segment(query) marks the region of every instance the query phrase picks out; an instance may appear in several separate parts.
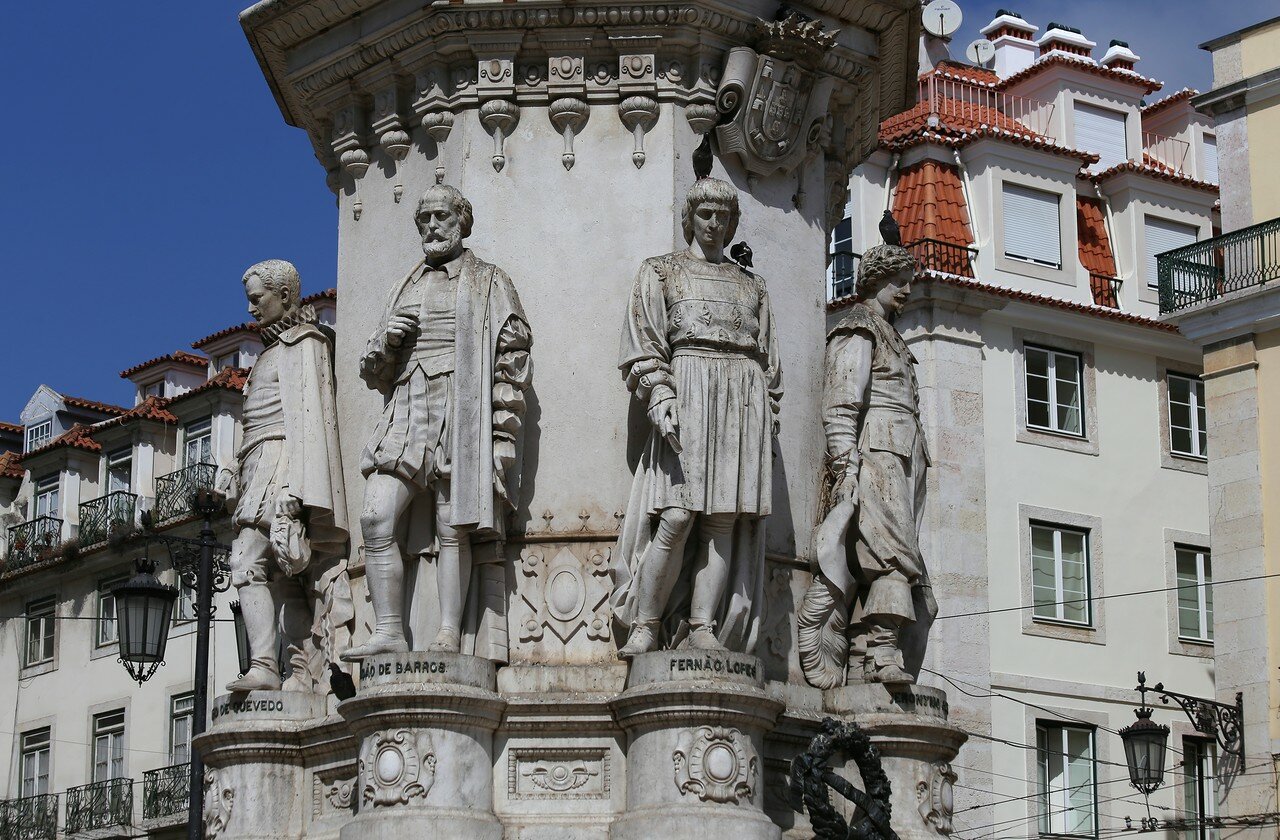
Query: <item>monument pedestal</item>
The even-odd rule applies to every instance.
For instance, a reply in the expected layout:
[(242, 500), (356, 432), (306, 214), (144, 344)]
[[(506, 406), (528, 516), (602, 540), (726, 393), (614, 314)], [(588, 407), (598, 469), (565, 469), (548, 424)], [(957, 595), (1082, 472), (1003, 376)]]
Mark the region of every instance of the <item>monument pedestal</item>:
[[(824, 692), (824, 709), (834, 716), (857, 723), (868, 734), (880, 753), (883, 767), (891, 782), (892, 825), (901, 840), (936, 840), (951, 834), (952, 786), (957, 777), (949, 765), (967, 738), (966, 732), (947, 722), (948, 708), (946, 693), (940, 689), (925, 686), (866, 683), (850, 685)], [(857, 772), (851, 761), (845, 770)]]
[(656, 838), (697, 838), (701, 840), (778, 840), (781, 830), (764, 814), (763, 740), (785, 705), (765, 694), (762, 662), (755, 657), (736, 653), (674, 650), (645, 654), (633, 659), (626, 690), (611, 702), (615, 716), (627, 737), (627, 808), (611, 827), (610, 840), (652, 840)]
[(359, 694), (340, 704), (339, 710), (360, 742), (356, 788), (357, 815), (341, 829), (341, 840), (387, 840), (423, 836), (484, 840), (501, 840), (503, 829), (493, 811), (493, 741), (506, 703), (497, 695), (494, 665), (490, 660), (455, 654), (420, 652), (374, 656), (362, 662)]
[(205, 763), (205, 832), (212, 837), (221, 835), (249, 840), (285, 840), (304, 836), (307, 820), (298, 791), (307, 789), (302, 747), (305, 731), (326, 715), (327, 697), (307, 692), (256, 691), (217, 696), (212, 703), (210, 729), (194, 741)]

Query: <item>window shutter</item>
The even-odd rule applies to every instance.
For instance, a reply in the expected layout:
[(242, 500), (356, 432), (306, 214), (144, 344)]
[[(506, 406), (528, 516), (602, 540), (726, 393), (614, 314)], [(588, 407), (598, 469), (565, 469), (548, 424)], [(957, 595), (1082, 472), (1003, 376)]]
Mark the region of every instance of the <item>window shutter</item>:
[(1157, 217), (1144, 216), (1147, 280), (1148, 286), (1154, 288), (1158, 287), (1158, 275), (1156, 255), (1164, 252), (1191, 244), (1197, 241), (1198, 229), (1193, 226), (1165, 220)]
[(1057, 267), (1061, 266), (1059, 194), (1006, 183), (1003, 188), (1004, 206), (1004, 252), (1006, 256), (1021, 258)]
[(1218, 149), (1215, 135), (1203, 135), (1204, 169), (1201, 180), (1214, 184), (1219, 184), (1218, 159)]
[(1102, 171), (1129, 159), (1127, 148), (1124, 113), (1084, 104), (1076, 103), (1074, 110), (1075, 143), (1076, 149), (1098, 154), (1101, 160), (1093, 166), (1095, 170)]

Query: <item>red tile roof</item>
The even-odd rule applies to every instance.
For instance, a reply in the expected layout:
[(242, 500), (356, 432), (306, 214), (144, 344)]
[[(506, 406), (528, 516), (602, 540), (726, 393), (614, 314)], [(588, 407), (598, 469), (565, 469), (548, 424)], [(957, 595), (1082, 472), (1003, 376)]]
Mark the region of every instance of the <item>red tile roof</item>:
[(58, 448), (67, 447), (93, 452), (101, 452), (102, 447), (92, 436), (92, 426), (76, 423), (69, 430), (50, 442), (38, 448), (27, 453), (23, 458), (29, 458)]
[(81, 398), (60, 394), (65, 404), (72, 407), (113, 415), (123, 414), (127, 410), (123, 407), (98, 401)]
[(1091, 273), (1113, 278), (1117, 276), (1114, 256), (1106, 227), (1103, 207), (1099, 200), (1077, 195), (1078, 254), (1082, 266)]
[(259, 332), (259, 328), (256, 322), (247, 322), (234, 326), (225, 328), (196, 341), (191, 344), (192, 349), (201, 349), (207, 345), (223, 338), (239, 333), (255, 335)]
[(1033, 134), (1022, 135), (1000, 129), (988, 127), (980, 130), (956, 134), (927, 130), (890, 142), (881, 142), (883, 147), (892, 151), (902, 150), (924, 143), (933, 142), (947, 147), (959, 149), (983, 139), (997, 139), (1023, 146), (1074, 158), (1080, 161), (1082, 166), (1095, 163), (1100, 159), (1098, 155), (1066, 147), (1057, 141)]
[(21, 433), (23, 432), (24, 428), (21, 424), (10, 423), (5, 421), (0, 421), (0, 432)]
[[(967, 247), (973, 244), (968, 213), (959, 171), (955, 166), (932, 160), (923, 160), (902, 170), (898, 178), (893, 199), (893, 213), (901, 229), (903, 243), (911, 243), (926, 239)], [(939, 253), (941, 263), (954, 266), (966, 276), (972, 276), (967, 260), (954, 259), (950, 253)], [(922, 258), (926, 261), (926, 267), (940, 267), (928, 265), (929, 253), (927, 248)]]
[(173, 424), (177, 422), (177, 417), (168, 411), (166, 407), (170, 401), (156, 396), (148, 396), (140, 403), (121, 415), (98, 424), (96, 428), (101, 429), (114, 427), (135, 420), (145, 420), (168, 424)]
[(302, 298), (301, 303), (304, 305), (309, 304), (313, 304), (322, 300), (331, 300), (336, 301), (337, 297), (337, 290), (334, 288), (329, 288)]
[(1195, 96), (1199, 95), (1199, 91), (1191, 88), (1182, 88), (1182, 89), (1158, 100), (1141, 108), (1141, 116), (1147, 117), (1162, 110), (1167, 107), (1180, 102), (1189, 100)]
[(171, 405), (196, 395), (218, 389), (223, 389), (236, 392), (242, 392), (249, 374), (249, 369), (228, 367), (224, 369), (203, 384), (185, 393), (167, 400), (166, 405)]
[(1163, 83), (1133, 71), (1115, 67), (1100, 66), (1088, 58), (1074, 57), (1060, 53), (1054, 53), (1039, 59), (1028, 67), (1003, 79), (1000, 85), (1001, 89), (1006, 89), (1053, 66), (1066, 66), (1093, 75), (1122, 81), (1143, 88), (1146, 93), (1152, 93), (1162, 88)]
[(1166, 165), (1156, 160), (1144, 151), (1142, 164), (1135, 161), (1124, 161), (1089, 177), (1097, 184), (1123, 173), (1130, 172), (1149, 176), (1161, 180), (1216, 194), (1220, 193), (1218, 185), (1198, 180), (1178, 173)]
[[(985, 68), (945, 60), (938, 63), (932, 73), (938, 77), (955, 79), (961, 81), (975, 83), (981, 86), (997, 87), (1001, 79), (995, 71)], [(928, 72), (921, 74), (922, 78), (930, 74)]]
[(120, 373), (121, 378), (128, 378), (149, 368), (166, 363), (175, 363), (202, 370), (207, 369), (209, 361), (206, 357), (194, 354), (181, 350), (177, 350), (172, 353), (148, 360), (125, 370)]
[(6, 452), (0, 455), (0, 478), (21, 479), (25, 476), (25, 471), (21, 464), (21, 454), (14, 452)]

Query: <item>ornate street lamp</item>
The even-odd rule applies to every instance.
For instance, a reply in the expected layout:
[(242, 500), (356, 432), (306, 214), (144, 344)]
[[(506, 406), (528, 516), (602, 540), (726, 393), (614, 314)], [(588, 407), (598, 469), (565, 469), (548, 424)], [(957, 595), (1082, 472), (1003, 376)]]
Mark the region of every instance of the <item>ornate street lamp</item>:
[(136, 573), (130, 580), (113, 588), (117, 607), (120, 660), (132, 678), (141, 685), (152, 676), (157, 668), (163, 664), (174, 604), (178, 596), (177, 588), (161, 583), (155, 576), (155, 562), (145, 555), (136, 564)]
[(1162, 785), (1165, 765), (1166, 746), (1170, 730), (1168, 726), (1157, 724), (1151, 720), (1153, 710), (1145, 703), (1145, 675), (1140, 671), (1139, 676), (1140, 707), (1135, 710), (1136, 722), (1118, 731), (1124, 746), (1131, 784), (1146, 796)]

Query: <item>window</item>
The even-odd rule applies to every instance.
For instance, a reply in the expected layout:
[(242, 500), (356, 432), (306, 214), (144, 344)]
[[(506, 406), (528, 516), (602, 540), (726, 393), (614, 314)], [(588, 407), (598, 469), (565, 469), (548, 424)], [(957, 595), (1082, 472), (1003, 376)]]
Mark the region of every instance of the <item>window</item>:
[(59, 512), (59, 476), (55, 475), (43, 478), (37, 482), (35, 492), (35, 504), (34, 509), (36, 517), (46, 516), (57, 517)]
[(1098, 171), (1103, 171), (1129, 159), (1127, 148), (1125, 113), (1077, 102), (1074, 108), (1075, 145), (1077, 149), (1100, 155), (1100, 161), (1092, 167)]
[(117, 492), (131, 492), (132, 464), (132, 450), (127, 447), (109, 454), (107, 458), (107, 465), (106, 488), (108, 493)]
[(1094, 734), (1092, 729), (1051, 723), (1037, 723), (1037, 744), (1039, 833), (1045, 835), (1096, 836), (1096, 801), (1094, 751)]
[(150, 397), (162, 397), (165, 383), (161, 380), (156, 382), (145, 385), (142, 389), (142, 395), (143, 399)]
[(185, 431), (184, 466), (191, 466), (197, 464), (213, 464), (211, 448), (211, 421), (209, 417), (186, 425)]
[(179, 577), (177, 584), (179, 591), (179, 597), (174, 608), (174, 623), (180, 623), (188, 622), (195, 619), (196, 596), (195, 590), (189, 586)]
[(1088, 625), (1091, 620), (1089, 579), (1088, 532), (1039, 523), (1031, 523), (1032, 593), (1034, 618)]
[(52, 419), (48, 419), (39, 423), (31, 425), (26, 428), (26, 446), (25, 451), (29, 452), (39, 448), (48, 442), (52, 437), (53, 424)]
[(832, 255), (831, 265), (828, 270), (830, 286), (830, 299), (852, 295), (855, 291), (856, 277), (856, 267), (852, 250), (852, 217), (845, 217), (836, 227), (832, 235), (831, 251)]
[(1214, 184), (1219, 184), (1218, 159), (1218, 149), (1215, 135), (1204, 134), (1203, 141), (1204, 169), (1201, 180)]
[(1170, 437), (1170, 449), (1175, 454), (1198, 458), (1207, 458), (1206, 416), (1203, 381), (1198, 378), (1170, 373), (1167, 378)]
[(1178, 625), (1180, 638), (1207, 642), (1213, 640), (1213, 609), (1211, 557), (1208, 551), (1198, 548), (1176, 546), (1175, 550), (1177, 583)]
[(215, 370), (219, 372), (228, 368), (240, 367), (240, 355), (239, 351), (234, 351), (216, 358), (215, 363)]
[(92, 782), (98, 782), (125, 777), (124, 758), (125, 714), (123, 709), (106, 713), (93, 717), (93, 729), (94, 741)]
[(25, 797), (49, 794), (49, 786), (51, 751), (51, 729), (45, 728), (23, 733), (21, 737), (21, 775), (19, 797)]
[(54, 656), (55, 636), (55, 612), (56, 599), (52, 597), (29, 603), (26, 609), (27, 629), (24, 666), (28, 667), (52, 661)]
[(1213, 741), (1196, 738), (1183, 738), (1183, 809), (1189, 817), (1195, 817), (1195, 825), (1184, 832), (1184, 840), (1218, 840), (1219, 830), (1209, 824), (1216, 816), (1216, 774), (1217, 768), (1216, 745)]
[(1056, 268), (1061, 268), (1061, 257), (1059, 195), (1006, 182), (1003, 187), (1004, 256)]
[(192, 729), (194, 702), (194, 694), (183, 694), (171, 698), (170, 728), (170, 763), (174, 765), (188, 763), (190, 759), (190, 744)]
[(1085, 431), (1084, 427), (1082, 373), (1082, 357), (1073, 353), (1026, 345), (1025, 352), (1027, 426), (1040, 430), (1083, 437)]
[(1156, 255), (1191, 244), (1197, 241), (1199, 231), (1197, 227), (1148, 215), (1144, 217), (1147, 282), (1149, 287), (1158, 289), (1158, 264)]
[(126, 581), (127, 577), (121, 576), (101, 582), (98, 591), (98, 621), (96, 637), (96, 645), (100, 647), (115, 644), (118, 640), (118, 628), (116, 606), (116, 598), (114, 594), (114, 587)]

